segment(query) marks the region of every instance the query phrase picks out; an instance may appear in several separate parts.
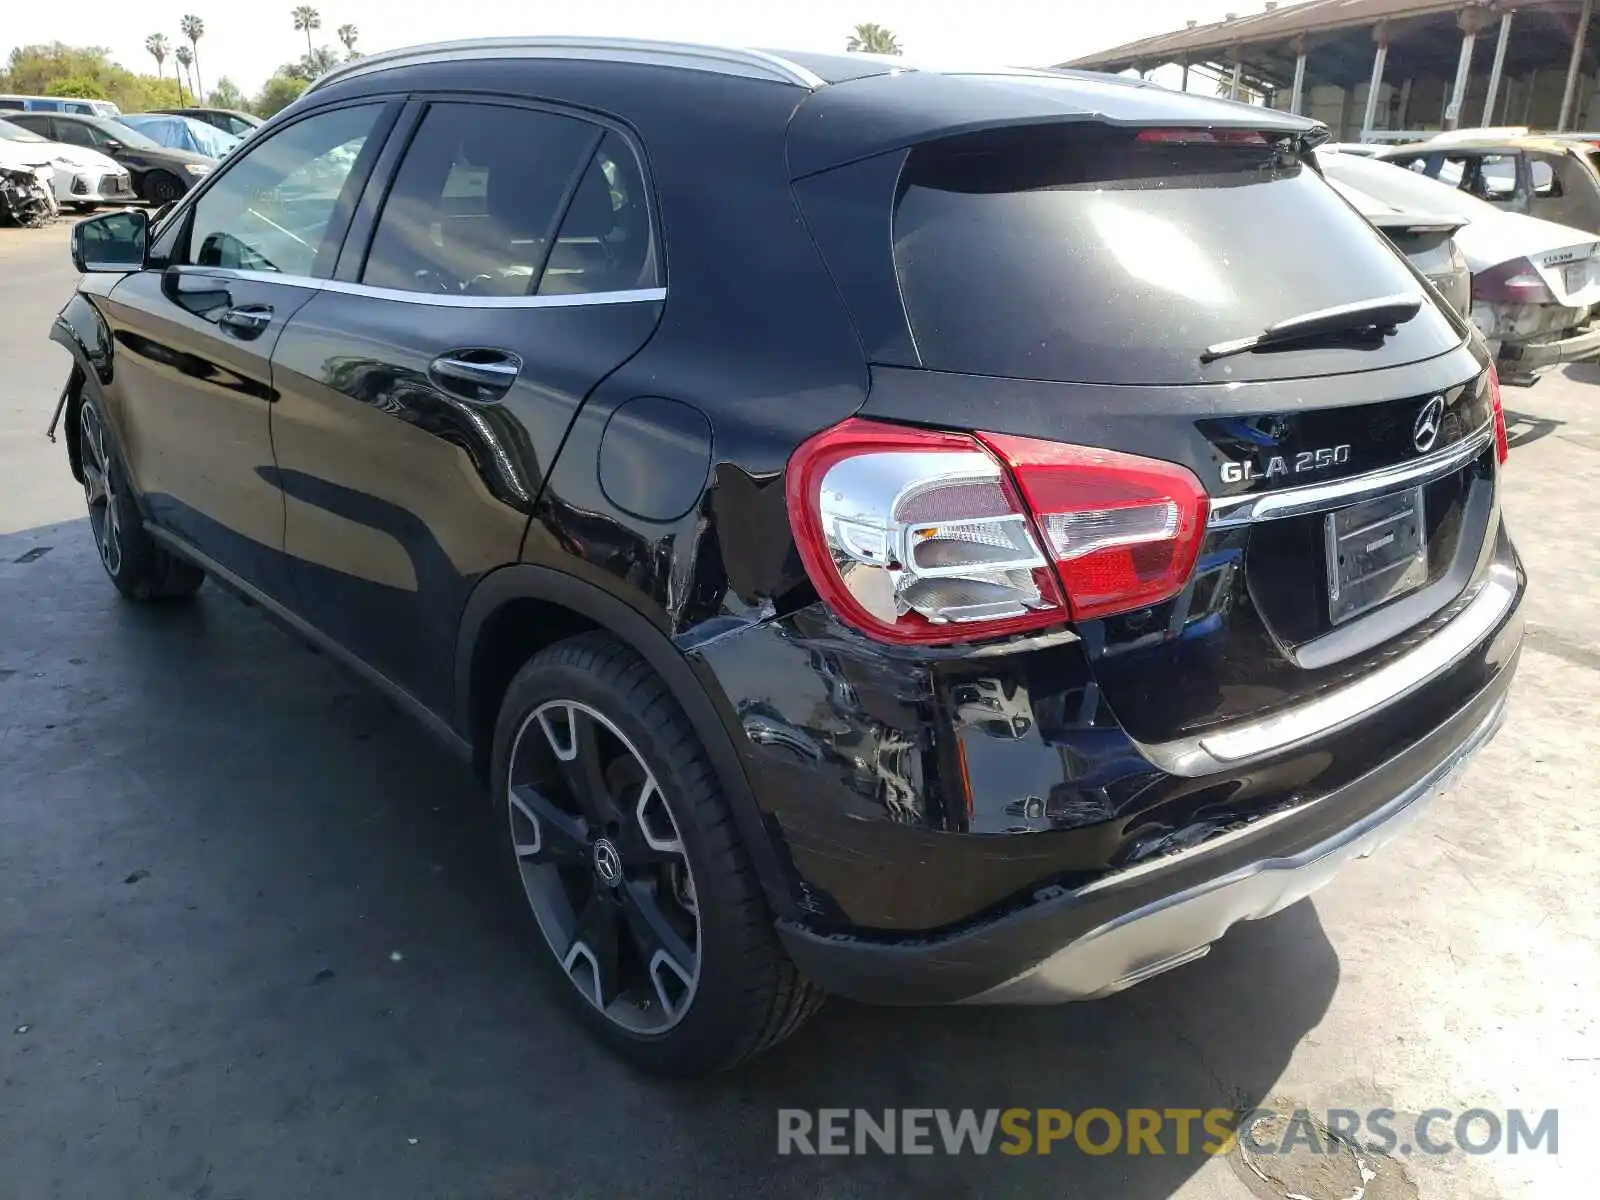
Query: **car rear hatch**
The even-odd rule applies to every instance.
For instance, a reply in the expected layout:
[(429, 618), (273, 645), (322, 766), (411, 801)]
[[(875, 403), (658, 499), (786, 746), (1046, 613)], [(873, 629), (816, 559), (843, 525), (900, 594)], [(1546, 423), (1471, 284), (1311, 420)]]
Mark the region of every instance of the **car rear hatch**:
[[(873, 350), (873, 387), (861, 419), (967, 432), (999, 461), (1056, 569), (1065, 608), (1120, 724), (1145, 744), (1171, 743), (1268, 715), (1344, 688), (1425, 641), (1469, 602), (1488, 573), (1497, 529), (1497, 387), (1467, 327), (1429, 298), (1415, 271), (1302, 160), (1303, 149), (1283, 133), (1081, 123), (961, 132), (797, 183), (802, 205)], [(914, 345), (907, 351), (863, 316), (878, 284), (850, 232), (875, 177), (891, 179), (893, 274)], [(930, 636), (977, 641), (1018, 627), (972, 619), (971, 607)], [(909, 537), (933, 537), (947, 513), (919, 500)], [(1309, 313), (1309, 322), (1250, 350), (1240, 344)], [(1185, 488), (1200, 496), (1200, 521), (1187, 524)], [(1048, 614), (1052, 596), (1030, 597), (1033, 618)], [(984, 506), (963, 492), (961, 517)], [(832, 496), (842, 512), (848, 472)]]

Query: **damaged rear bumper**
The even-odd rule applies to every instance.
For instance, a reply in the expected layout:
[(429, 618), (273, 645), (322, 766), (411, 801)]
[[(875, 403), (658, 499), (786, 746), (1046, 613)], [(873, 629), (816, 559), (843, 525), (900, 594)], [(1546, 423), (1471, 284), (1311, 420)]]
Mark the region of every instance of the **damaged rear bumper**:
[(1182, 851), (1137, 864), (1075, 888), (1047, 887), (1036, 893), (1029, 904), (991, 920), (946, 934), (896, 939), (819, 932), (789, 921), (778, 928), (799, 970), (828, 991), (876, 1004), (1047, 1003), (1103, 997), (1201, 956), (1236, 922), (1272, 915), (1327, 883), (1343, 865), (1372, 853), (1414, 821), (1499, 728), (1522, 637), (1520, 610), (1513, 610), (1491, 637), (1500, 668), (1491, 681), (1442, 724), (1402, 751), (1338, 789)]
[(1501, 343), (1499, 359), (1519, 371), (1530, 371), (1563, 363), (1587, 360), (1600, 354), (1600, 322), (1591, 322), (1568, 336), (1553, 340), (1520, 342), (1505, 340)]

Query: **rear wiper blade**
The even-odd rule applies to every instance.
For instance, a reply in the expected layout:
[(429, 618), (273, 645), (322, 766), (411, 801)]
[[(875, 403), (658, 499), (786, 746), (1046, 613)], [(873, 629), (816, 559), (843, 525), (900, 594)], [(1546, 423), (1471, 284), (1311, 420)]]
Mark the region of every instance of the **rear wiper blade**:
[(1276, 322), (1257, 334), (1216, 344), (1205, 349), (1200, 356), (1200, 362), (1207, 363), (1222, 358), (1295, 341), (1331, 334), (1371, 330), (1390, 332), (1393, 328), (1414, 318), (1422, 308), (1423, 298), (1416, 294), (1397, 294), (1317, 310)]

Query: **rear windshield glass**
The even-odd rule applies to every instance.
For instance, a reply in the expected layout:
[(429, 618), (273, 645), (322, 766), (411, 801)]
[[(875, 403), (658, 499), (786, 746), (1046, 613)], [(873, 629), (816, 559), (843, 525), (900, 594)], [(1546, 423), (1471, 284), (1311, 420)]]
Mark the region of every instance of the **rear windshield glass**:
[(1267, 144), (1225, 145), (1139, 140), (1132, 130), (1075, 127), (1066, 131), (1007, 131), (933, 143), (913, 151), (902, 177), (894, 227), (894, 251), (905, 304), (924, 366), (935, 369), (1062, 381), (1144, 384), (1296, 377), (1395, 365), (1437, 355), (1460, 343), (1461, 332), (1431, 306), (1380, 345), (1324, 342), (1200, 363), (1205, 347), (1257, 333), (1275, 321), (1338, 305), (1422, 289), (1406, 264), (1322, 178), (1292, 153)]

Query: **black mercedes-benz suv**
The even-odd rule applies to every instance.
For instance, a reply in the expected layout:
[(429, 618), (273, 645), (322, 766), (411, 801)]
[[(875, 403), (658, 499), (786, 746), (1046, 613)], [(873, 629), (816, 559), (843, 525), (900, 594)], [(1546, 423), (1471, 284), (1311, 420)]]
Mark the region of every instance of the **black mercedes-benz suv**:
[(1042, 1002), (1102, 996), (1199, 956), (1235, 922), (1277, 912), (1394, 835), (1498, 728), (1520, 644), (1524, 575), (1501, 520), (1498, 487), (1507, 445), (1496, 377), (1479, 339), (1314, 169), (1315, 122), (1107, 77), (1047, 71), (931, 72), (871, 59), (627, 41), (508, 38), (376, 54), (328, 74), (159, 219), (119, 212), (76, 226), (73, 257), (85, 277), (51, 334), (76, 360), (60, 401), (104, 568), (129, 598), (187, 596), (209, 574), (372, 680), (480, 769), (548, 965), (590, 1024), (638, 1062), (678, 1074), (722, 1068), (785, 1037), (831, 992), (881, 1003)]

